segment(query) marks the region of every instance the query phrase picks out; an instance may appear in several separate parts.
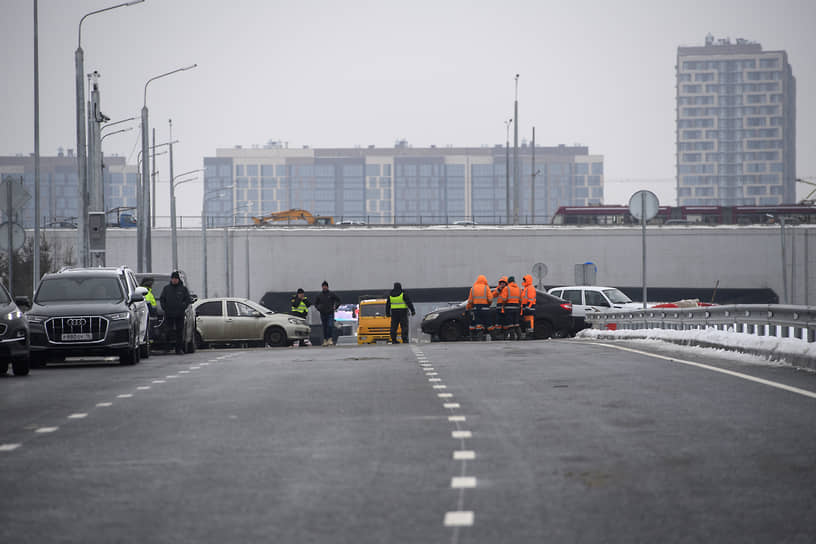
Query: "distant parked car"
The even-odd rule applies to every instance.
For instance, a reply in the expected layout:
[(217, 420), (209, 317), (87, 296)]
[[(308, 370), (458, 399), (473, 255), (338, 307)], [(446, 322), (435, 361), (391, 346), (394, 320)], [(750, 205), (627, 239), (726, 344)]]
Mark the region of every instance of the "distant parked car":
[(31, 304), (28, 297), (23, 296), (12, 299), (5, 287), (0, 283), (0, 374), (5, 374), (10, 362), (14, 375), (27, 375), (29, 371), (29, 330), (27, 320), (19, 307), (28, 308)]
[(196, 341), (199, 347), (205, 347), (214, 344), (250, 343), (278, 347), (291, 345), (296, 341), (303, 340), (309, 337), (310, 329), (305, 319), (295, 316), (277, 313), (255, 302), (240, 298), (212, 298), (198, 300), (193, 306), (196, 318)]
[(569, 286), (549, 289), (549, 294), (562, 298), (572, 303), (575, 317), (583, 319), (587, 311), (593, 312), (608, 311), (615, 309), (633, 309), (642, 308), (642, 303), (634, 302), (617, 288), (597, 286)]
[[(572, 318), (572, 307), (568, 302), (538, 290), (536, 296), (536, 311), (534, 331), (534, 338), (538, 339), (555, 338), (562, 338), (574, 334), (574, 326)], [(466, 309), (466, 304), (462, 303), (449, 308), (437, 309), (425, 315), (422, 322), (421, 328), (424, 333), (431, 335), (432, 340), (451, 341), (467, 339), (469, 335), (469, 328), (471, 312)], [(496, 305), (495, 300), (491, 306), (490, 318), (491, 322), (495, 320)], [(522, 331), (526, 332), (526, 321), (521, 321)]]

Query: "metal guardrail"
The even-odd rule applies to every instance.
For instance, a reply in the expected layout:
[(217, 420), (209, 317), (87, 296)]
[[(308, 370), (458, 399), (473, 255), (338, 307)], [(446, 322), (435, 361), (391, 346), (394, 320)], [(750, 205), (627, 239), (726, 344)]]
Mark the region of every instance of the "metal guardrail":
[(816, 342), (816, 307), (810, 306), (776, 305), (756, 304), (758, 305), (728, 305), (697, 308), (649, 308), (642, 310), (621, 310), (587, 314), (584, 320), (595, 329), (616, 330), (658, 329), (687, 330), (713, 328), (755, 335), (788, 338), (797, 338), (809, 343)]

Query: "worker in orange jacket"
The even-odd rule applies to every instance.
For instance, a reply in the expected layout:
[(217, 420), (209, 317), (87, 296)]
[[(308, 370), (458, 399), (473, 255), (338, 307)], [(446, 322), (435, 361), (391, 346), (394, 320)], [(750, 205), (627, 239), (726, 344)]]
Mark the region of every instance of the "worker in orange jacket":
[(536, 296), (536, 290), (533, 284), (533, 280), (532, 276), (528, 274), (523, 277), (522, 288), (522, 296), (521, 300), (522, 312), (522, 319), (527, 322), (528, 326), (527, 327), (528, 334), (532, 335), (534, 331)]
[(467, 305), (467, 310), (472, 310), (469, 328), (471, 339), (484, 339), (488, 320), (488, 313), (493, 296), (485, 276), (479, 275), (470, 290)]
[(492, 291), (492, 298), (496, 300), (497, 303), (494, 323), (489, 326), (488, 331), (492, 333), (501, 333), (503, 336), (504, 326), (504, 317), (502, 312), (502, 308), (506, 300), (507, 293), (506, 290), (508, 277), (502, 276), (498, 281), (496, 289)]
[(501, 311), (504, 313), (503, 323), (504, 321), (504, 332), (507, 339), (521, 340), (521, 335), (519, 323), (521, 310), (521, 290), (515, 281), (515, 277), (509, 276), (507, 285), (505, 301)]

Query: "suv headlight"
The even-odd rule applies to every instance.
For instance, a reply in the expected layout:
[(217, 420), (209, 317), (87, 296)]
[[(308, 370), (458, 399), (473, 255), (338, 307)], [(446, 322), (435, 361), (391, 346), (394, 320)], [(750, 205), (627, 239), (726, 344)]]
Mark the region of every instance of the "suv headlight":
[(298, 325), (305, 325), (306, 323), (305, 319), (294, 317), (289, 317), (287, 321), (291, 324)]
[(438, 318), (439, 317), (439, 313), (434, 312), (429, 314), (424, 317), (424, 320), (433, 320)]
[(129, 319), (131, 313), (127, 312), (119, 312), (121, 313), (107, 314), (105, 317), (112, 321), (121, 320), (125, 320)]
[(22, 317), (23, 313), (18, 309), (9, 313), (5, 316), (5, 319), (10, 321), (13, 320), (18, 319)]
[(26, 314), (26, 318), (29, 323), (43, 323), (47, 317), (38, 315), (31, 314)]

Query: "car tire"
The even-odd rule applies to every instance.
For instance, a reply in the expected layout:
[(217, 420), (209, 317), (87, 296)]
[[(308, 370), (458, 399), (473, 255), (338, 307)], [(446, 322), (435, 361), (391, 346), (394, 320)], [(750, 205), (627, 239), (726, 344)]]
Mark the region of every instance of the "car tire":
[(536, 339), (547, 339), (552, 337), (554, 333), (552, 324), (546, 320), (540, 320), (535, 322), (534, 335)]
[(146, 359), (150, 357), (151, 353), (151, 346), (149, 337), (149, 333), (148, 333), (143, 344), (139, 348), (140, 354), (140, 358)]
[(138, 363), (140, 358), (140, 351), (138, 347), (134, 348), (129, 348), (121, 351), (119, 355), (120, 363), (122, 365), (128, 365), (126, 366), (134, 365)]
[(568, 338), (570, 335), (570, 333), (569, 329), (560, 329), (555, 331), (552, 337), (560, 339), (564, 338)]
[(25, 376), (29, 374), (30, 366), (29, 359), (19, 359), (15, 360), (12, 360), (12, 371), (15, 376)]
[(209, 346), (203, 340), (203, 339), (200, 334), (196, 330), (195, 335), (195, 339), (194, 341), (198, 349), (205, 349)]
[(445, 342), (450, 342), (458, 340), (463, 335), (462, 329), (460, 324), (454, 320), (449, 320), (441, 324), (439, 331), (439, 340)]
[(287, 344), (287, 337), (285, 331), (281, 327), (273, 326), (265, 330), (264, 337), (265, 345), (269, 347), (285, 347)]

